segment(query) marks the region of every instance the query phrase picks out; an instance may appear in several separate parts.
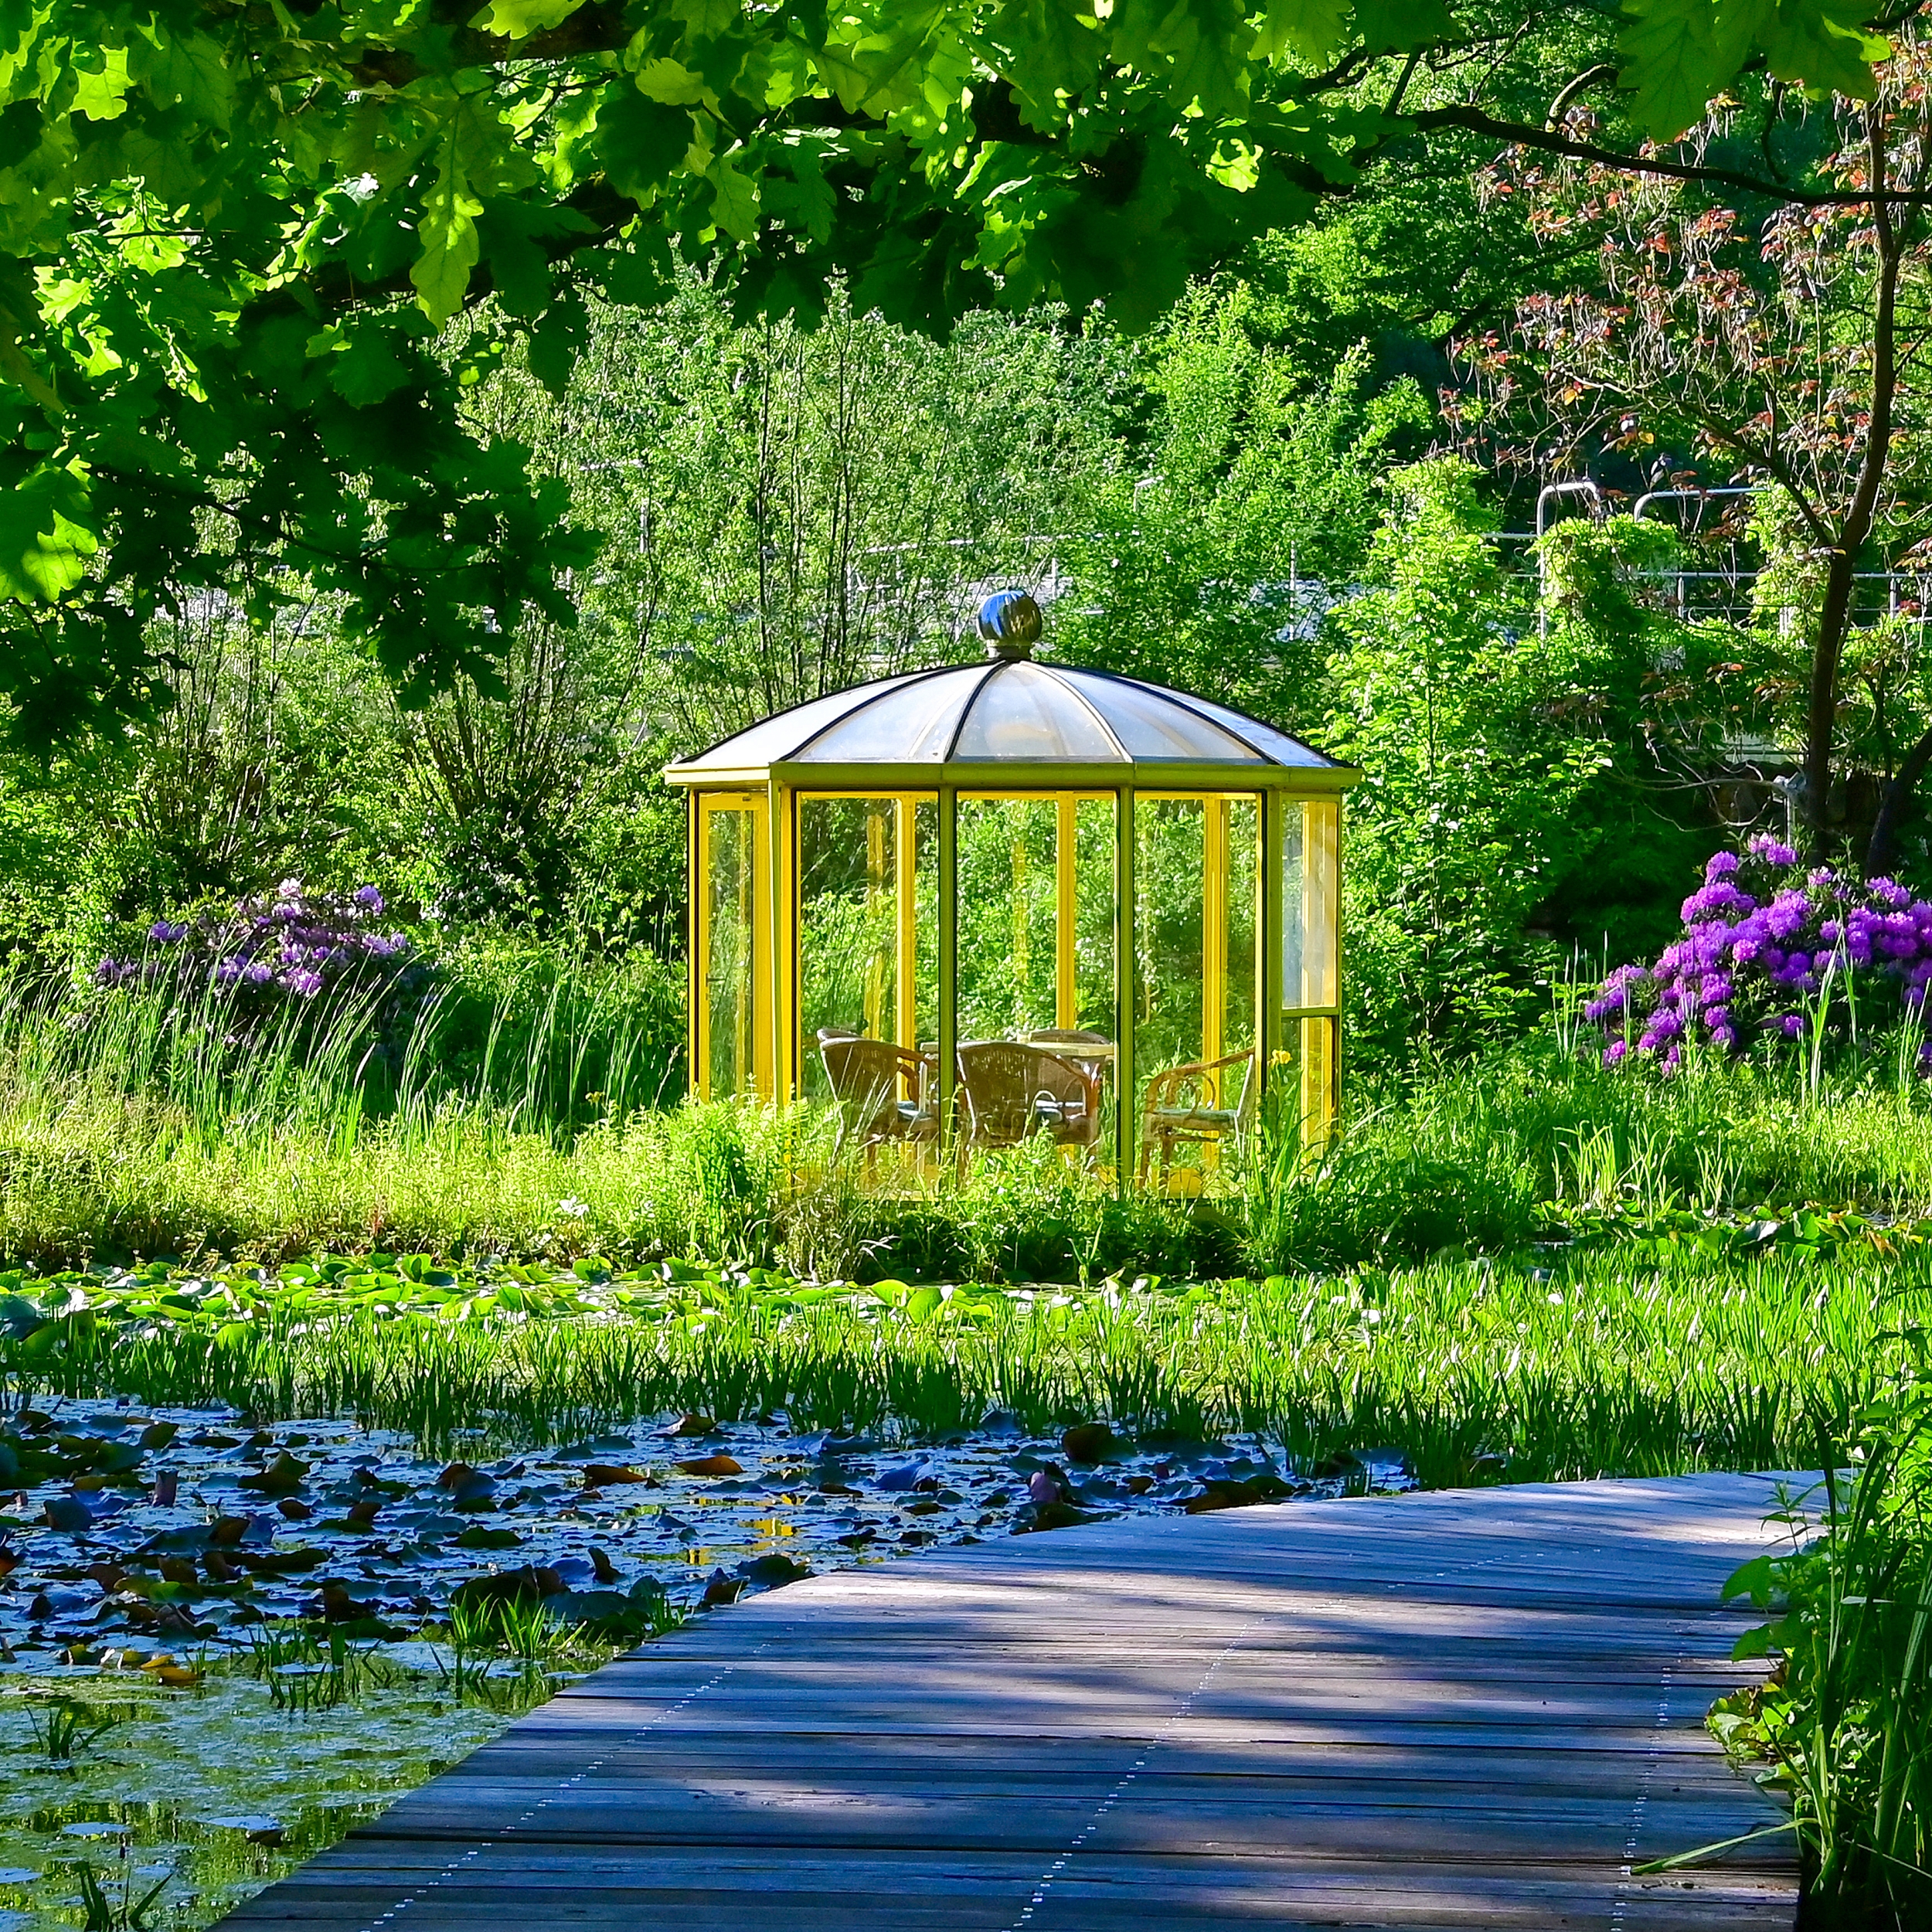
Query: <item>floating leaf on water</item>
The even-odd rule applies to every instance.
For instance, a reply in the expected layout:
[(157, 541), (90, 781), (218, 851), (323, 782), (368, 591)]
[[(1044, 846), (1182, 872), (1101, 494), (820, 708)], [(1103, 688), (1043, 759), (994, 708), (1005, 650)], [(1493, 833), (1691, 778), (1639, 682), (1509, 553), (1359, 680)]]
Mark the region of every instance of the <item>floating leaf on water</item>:
[[(593, 1462), (585, 1467), (582, 1475), (586, 1488), (631, 1484), (647, 1484), (652, 1480), (647, 1472), (628, 1467)], [(689, 1473), (709, 1473), (695, 1463), (680, 1463), (676, 1466)], [(705, 1459), (709, 1462), (733, 1462), (728, 1455)], [(740, 1467), (733, 1462), (731, 1468), (735, 1471)]]
[(747, 1586), (747, 1579), (730, 1577), (720, 1568), (715, 1571), (708, 1580), (701, 1601), (706, 1608), (726, 1606), (734, 1603)]
[(267, 1495), (287, 1497), (302, 1487), (310, 1472), (309, 1465), (302, 1463), (284, 1449), (278, 1454), (274, 1461), (260, 1472), (240, 1478), (240, 1486)]
[(15, 1341), (23, 1341), (46, 1325), (47, 1319), (33, 1304), (18, 1294), (0, 1294), (0, 1331)]
[(1094, 1520), (1088, 1512), (1063, 1501), (1053, 1501), (1033, 1505), (1031, 1523), (1021, 1526), (1036, 1531), (1046, 1531), (1078, 1526)]
[(740, 1566), (740, 1573), (747, 1581), (764, 1588), (777, 1588), (802, 1580), (812, 1573), (808, 1565), (796, 1562), (784, 1555), (774, 1553), (761, 1556)]
[(95, 1512), (88, 1502), (77, 1494), (48, 1499), (43, 1505), (43, 1518), (46, 1526), (61, 1534), (80, 1535), (92, 1529)]
[(1076, 1424), (1064, 1430), (1061, 1440), (1063, 1451), (1073, 1462), (1096, 1464), (1120, 1454), (1124, 1447), (1109, 1424), (1104, 1422)]
[(528, 1603), (564, 1594), (564, 1581), (556, 1570), (546, 1566), (524, 1566), (515, 1570), (473, 1577), (459, 1584), (450, 1594), (451, 1604)]

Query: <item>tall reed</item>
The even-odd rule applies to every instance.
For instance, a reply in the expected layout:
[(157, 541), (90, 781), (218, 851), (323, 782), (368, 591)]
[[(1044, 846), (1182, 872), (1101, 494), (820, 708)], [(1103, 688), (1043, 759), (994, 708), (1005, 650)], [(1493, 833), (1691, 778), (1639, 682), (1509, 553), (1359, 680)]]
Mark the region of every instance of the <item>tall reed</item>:
[(1864, 1407), (1851, 1439), (1847, 1470), (1835, 1470), (1845, 1437), (1821, 1436), (1822, 1512), (1812, 1522), (1808, 1498), (1795, 1498), (1784, 1517), (1798, 1547), (1746, 1566), (1730, 1587), (1779, 1613), (1740, 1645), (1740, 1654), (1776, 1653), (1781, 1661), (1770, 1685), (1719, 1706), (1714, 1723), (1733, 1747), (1770, 1760), (1790, 1796), (1807, 1869), (1808, 1922), (1823, 1927), (1917, 1929), (1932, 1911), (1932, 1379), (1916, 1334), (1910, 1364), (1898, 1385)]

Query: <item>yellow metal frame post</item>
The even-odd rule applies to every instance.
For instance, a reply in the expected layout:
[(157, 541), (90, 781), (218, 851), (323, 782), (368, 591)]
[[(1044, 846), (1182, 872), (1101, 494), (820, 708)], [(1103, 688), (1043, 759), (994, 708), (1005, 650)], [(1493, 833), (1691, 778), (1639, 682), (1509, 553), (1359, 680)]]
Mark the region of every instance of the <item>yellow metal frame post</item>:
[(1118, 1115), (1117, 1136), (1117, 1189), (1123, 1196), (1134, 1183), (1136, 1143), (1139, 1124), (1135, 1070), (1135, 1035), (1138, 1016), (1137, 875), (1137, 794), (1132, 787), (1121, 786), (1116, 791), (1116, 910), (1115, 927), (1116, 990), (1118, 1005), (1116, 1059)]
[(1313, 1149), (1326, 1145), (1336, 1110), (1338, 1050), (1338, 803), (1311, 801), (1304, 804), (1304, 869), (1302, 899), (1302, 980), (1298, 1002), (1306, 1015), (1301, 1020), (1301, 1104), (1304, 1143)]
[[(758, 857), (754, 864), (757, 919), (753, 939), (753, 981), (767, 992), (764, 1025), (755, 1025), (756, 1062), (753, 1073), (758, 1094), (766, 1100), (781, 1102), (790, 1097), (787, 1084), (791, 1055), (787, 1050), (796, 972), (796, 952), (789, 912), (796, 902), (797, 883), (789, 859), (790, 788), (774, 780), (754, 803), (752, 849)], [(755, 878), (760, 864), (764, 876)]]
[(1286, 1003), (1283, 957), (1285, 940), (1284, 911), (1284, 812), (1299, 806), (1285, 800), (1280, 791), (1271, 791), (1263, 797), (1259, 832), (1258, 878), (1257, 1028), (1264, 1100), (1275, 1070), (1287, 1053), (1283, 1011)]
[[(866, 896), (866, 915), (869, 933), (876, 933), (880, 907), (886, 893), (889, 876), (887, 801), (867, 801), (866, 814), (867, 867)], [(864, 995), (864, 1022), (866, 1033), (876, 1040), (887, 1039), (885, 984), (888, 956), (883, 942), (875, 940), (867, 961)], [(802, 906), (800, 917), (800, 936), (802, 942)], [(801, 1052), (804, 1051), (801, 1034)]]
[(1077, 797), (1062, 793), (1056, 798), (1056, 1027), (1072, 1029), (1078, 1026), (1077, 930)]
[(709, 998), (704, 975), (709, 938), (709, 876), (702, 840), (703, 794), (695, 790), (687, 794), (687, 906), (688, 988), (687, 1023), (688, 1086), (692, 1094), (701, 1099), (709, 1098)]
[(938, 997), (937, 1090), (941, 1158), (949, 1153), (958, 1131), (954, 1116), (957, 1032), (956, 987), (957, 938), (957, 791), (951, 787), (942, 787), (938, 793), (937, 908)]
[[(917, 1050), (917, 801), (901, 795), (894, 799), (894, 862), (896, 958), (895, 1038), (896, 1043), (910, 1050)], [(917, 1095), (908, 1091), (903, 1097), (916, 1100)]]
[[(1202, 798), (1203, 846), (1201, 1060), (1207, 1063), (1219, 1060), (1225, 1050), (1226, 1005), (1228, 825), (1228, 804), (1226, 798), (1212, 795)], [(1220, 1105), (1218, 1085), (1209, 1104)], [(1205, 1151), (1213, 1152), (1211, 1141)]]
[(740, 842), (736, 872), (739, 931), (750, 943), (749, 964), (741, 962), (740, 975), (734, 992), (734, 1022), (733, 1043), (733, 1098), (743, 1097), (749, 1082), (756, 1084), (760, 1048), (754, 1036), (757, 1006), (757, 988), (764, 983), (769, 962), (758, 953), (758, 935), (763, 923), (757, 892), (759, 825), (756, 812), (740, 804), (734, 808), (745, 821), (736, 832)]

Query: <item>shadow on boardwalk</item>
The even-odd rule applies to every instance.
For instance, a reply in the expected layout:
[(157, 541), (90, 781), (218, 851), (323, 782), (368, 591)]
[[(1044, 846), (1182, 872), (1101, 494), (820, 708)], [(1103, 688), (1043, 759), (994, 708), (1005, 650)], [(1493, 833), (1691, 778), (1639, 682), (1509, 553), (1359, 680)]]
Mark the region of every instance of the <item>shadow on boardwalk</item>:
[(1637, 1879), (1631, 1866), (1776, 1821), (1777, 1806), (1728, 1767), (1702, 1727), (1705, 1708), (1755, 1668), (1727, 1661), (1743, 1617), (1719, 1607), (1725, 1577), (1765, 1543), (1770, 1478), (1706, 1477), (1444, 1492), (1097, 1525), (819, 1577), (740, 1607), (606, 1667), (243, 1907), (226, 1925), (367, 1932), (688, 1926), (696, 1932), (1099, 1932), (1213, 1925), (1645, 1929), (1791, 1925), (1798, 1886), (1787, 1835), (1706, 1870)]

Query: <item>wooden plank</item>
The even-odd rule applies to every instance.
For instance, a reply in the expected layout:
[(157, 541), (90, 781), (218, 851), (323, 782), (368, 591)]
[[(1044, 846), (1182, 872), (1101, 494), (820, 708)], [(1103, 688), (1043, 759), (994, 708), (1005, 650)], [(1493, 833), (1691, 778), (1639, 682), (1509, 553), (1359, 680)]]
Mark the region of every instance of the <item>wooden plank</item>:
[(753, 1600), (599, 1672), (233, 1915), (230, 1925), (376, 1932), (403, 1925), (482, 1932), (555, 1923), (601, 1932), (673, 1917), (726, 1931), (1093, 1932), (1216, 1925), (1663, 1928), (1789, 1927), (1797, 1896), (1789, 1835), (1762, 1841), (1719, 1869), (1637, 1879), (1631, 1863), (1775, 1822), (1777, 1807), (1723, 1763), (1700, 1722), (1710, 1699), (1755, 1673), (1727, 1658), (1748, 1617), (1716, 1602), (1724, 1578), (1765, 1543), (1770, 1479), (1718, 1478), (1451, 1493), (1104, 1523), (835, 1573)]

